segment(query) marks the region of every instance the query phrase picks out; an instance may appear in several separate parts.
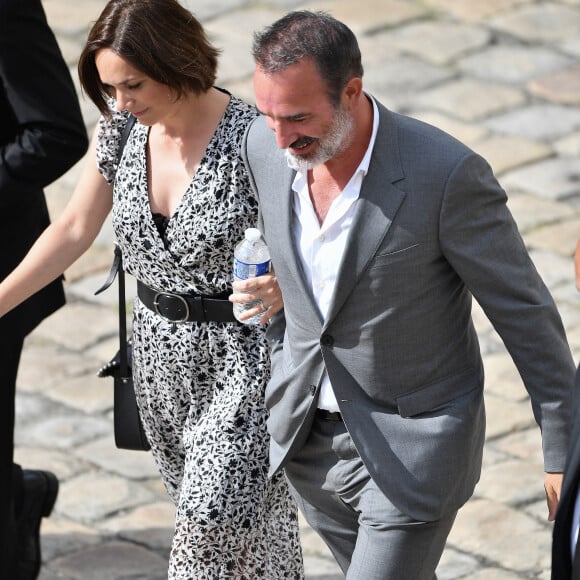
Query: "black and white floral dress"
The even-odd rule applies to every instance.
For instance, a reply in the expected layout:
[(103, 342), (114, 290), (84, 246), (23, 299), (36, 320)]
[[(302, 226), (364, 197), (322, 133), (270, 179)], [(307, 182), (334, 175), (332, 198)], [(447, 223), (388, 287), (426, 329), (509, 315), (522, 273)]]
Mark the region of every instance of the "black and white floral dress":
[[(263, 394), (269, 375), (269, 356), (263, 328), (231, 323), (170, 323), (135, 299), (133, 329), (134, 379), (144, 426), (165, 485), (176, 506), (176, 522), (168, 578), (182, 580), (253, 579), (282, 580), (303, 578), (296, 509), (281, 476), (268, 480), (268, 441)], [(153, 216), (149, 205), (147, 179), (147, 151), (148, 127), (135, 123), (117, 169), (116, 155), (127, 114), (114, 112), (111, 120), (100, 119), (97, 154), (99, 169), (109, 183), (114, 182), (113, 227), (122, 251), (126, 270), (146, 285), (159, 291), (227, 296), (231, 291), (231, 274), (234, 245), (242, 238), (245, 229), (256, 224), (257, 208), (239, 152), (244, 130), (256, 114), (255, 109), (233, 97), (175, 214), (168, 219)]]

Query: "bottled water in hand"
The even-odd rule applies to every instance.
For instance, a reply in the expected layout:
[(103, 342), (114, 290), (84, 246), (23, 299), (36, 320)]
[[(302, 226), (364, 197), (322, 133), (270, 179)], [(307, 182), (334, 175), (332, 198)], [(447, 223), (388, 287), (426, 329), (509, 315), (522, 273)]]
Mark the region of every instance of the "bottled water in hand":
[[(234, 265), (233, 269), (234, 281), (255, 277), (269, 273), (271, 269), (271, 262), (268, 248), (263, 239), (259, 230), (255, 228), (248, 228), (245, 232), (244, 239), (235, 247), (234, 254)], [(260, 300), (250, 302), (233, 304), (233, 312), (235, 317), (243, 324), (257, 324), (264, 313), (260, 313), (247, 320), (240, 320), (239, 316), (246, 311), (258, 305)]]

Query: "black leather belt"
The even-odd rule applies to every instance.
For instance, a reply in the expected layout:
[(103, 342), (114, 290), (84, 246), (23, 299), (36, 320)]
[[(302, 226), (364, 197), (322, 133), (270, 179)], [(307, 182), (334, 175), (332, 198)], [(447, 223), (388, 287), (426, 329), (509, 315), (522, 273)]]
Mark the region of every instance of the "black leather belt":
[(206, 322), (210, 321), (221, 322), (237, 322), (233, 314), (233, 305), (225, 296), (217, 297), (190, 294), (186, 295), (157, 291), (138, 281), (137, 286), (137, 294), (142, 303), (151, 310), (171, 322)]
[(343, 422), (342, 416), (340, 412), (332, 412), (325, 409), (318, 408), (316, 412), (317, 418), (323, 420), (328, 421)]

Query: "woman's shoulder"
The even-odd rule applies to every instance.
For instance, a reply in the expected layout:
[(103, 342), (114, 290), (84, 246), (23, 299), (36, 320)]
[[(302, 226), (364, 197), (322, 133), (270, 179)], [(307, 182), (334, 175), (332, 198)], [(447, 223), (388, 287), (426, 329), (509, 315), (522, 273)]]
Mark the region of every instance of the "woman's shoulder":
[(97, 150), (97, 162), (99, 170), (110, 184), (113, 181), (117, 166), (118, 156), (118, 152), (124, 127), (126, 126), (129, 116), (128, 111), (117, 111), (114, 100), (110, 99), (108, 103), (110, 114), (109, 116), (101, 116), (98, 123)]
[(250, 123), (258, 114), (256, 107), (248, 102), (224, 89), (218, 89), (226, 93), (230, 96), (230, 101), (226, 113), (235, 118), (247, 123)]

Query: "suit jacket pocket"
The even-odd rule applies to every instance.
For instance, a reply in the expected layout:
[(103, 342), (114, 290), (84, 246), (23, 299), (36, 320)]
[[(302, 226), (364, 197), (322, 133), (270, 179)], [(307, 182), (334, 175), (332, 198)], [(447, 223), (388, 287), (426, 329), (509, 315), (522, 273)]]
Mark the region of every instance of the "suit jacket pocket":
[(413, 251), (420, 247), (420, 243), (416, 243), (410, 246), (381, 253), (375, 255), (370, 264), (370, 269), (385, 267), (395, 262), (409, 259), (409, 252)]
[(483, 378), (481, 372), (474, 368), (470, 368), (439, 381), (426, 385), (415, 391), (396, 397), (396, 401), (398, 409), (399, 415), (404, 418), (410, 417), (433, 411), (439, 407), (448, 403), (459, 397), (468, 393), (474, 389), (481, 387)]

